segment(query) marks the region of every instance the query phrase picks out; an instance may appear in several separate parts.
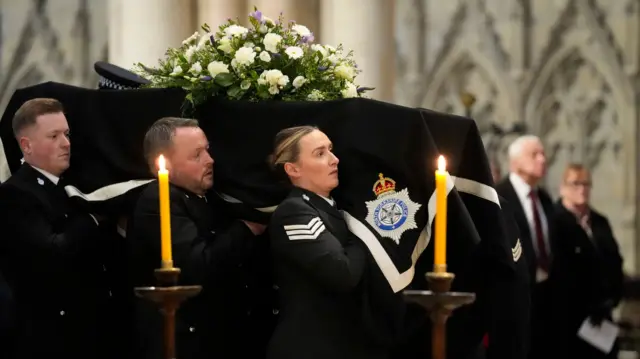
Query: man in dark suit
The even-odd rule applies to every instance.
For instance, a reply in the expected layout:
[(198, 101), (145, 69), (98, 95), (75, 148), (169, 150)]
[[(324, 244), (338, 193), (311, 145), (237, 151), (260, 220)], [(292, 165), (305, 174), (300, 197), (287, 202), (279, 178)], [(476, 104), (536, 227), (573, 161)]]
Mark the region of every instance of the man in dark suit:
[(612, 311), (620, 302), (623, 290), (623, 261), (611, 227), (606, 217), (593, 209), (589, 204), (590, 192), (592, 184), (590, 173), (584, 166), (577, 164), (570, 164), (565, 171), (560, 191), (561, 197), (556, 206), (556, 224), (557, 238), (563, 239), (557, 243), (557, 250), (550, 278), (555, 293), (554, 304), (557, 321), (556, 325), (562, 329), (558, 338), (558, 354), (586, 359), (607, 358), (617, 358), (617, 351), (616, 347), (609, 353), (605, 354), (575, 335), (587, 317), (593, 325), (600, 325), (603, 320), (612, 320)]
[[(218, 357), (222, 358), (263, 357), (270, 332), (265, 324), (274, 308), (268, 308), (268, 314), (258, 302), (267, 302), (268, 293), (254, 291), (254, 270), (268, 272), (269, 268), (253, 268), (253, 258), (268, 256), (267, 238), (262, 237), (265, 225), (239, 220), (223, 220), (224, 213), (215, 210), (206, 195), (213, 184), (213, 160), (208, 151), (208, 140), (195, 119), (164, 118), (155, 122), (148, 131), (144, 140), (145, 156), (153, 173), (157, 171), (156, 160), (161, 154), (166, 157), (170, 180), (171, 232), (173, 264), (181, 270), (180, 283), (187, 285), (195, 284), (204, 286), (202, 292), (182, 305), (177, 314), (176, 333), (177, 357), (186, 359)], [(158, 182), (153, 180), (143, 191), (128, 225), (127, 238), (130, 244), (131, 275), (135, 286), (154, 285), (154, 269), (161, 267), (159, 199)], [(143, 300), (138, 300), (136, 304), (138, 332), (138, 358), (162, 358), (162, 319), (156, 306)]]
[(36, 98), (23, 104), (13, 118), (13, 131), (23, 153), (25, 164), (0, 186), (0, 227), (3, 231), (0, 247), (0, 264), (2, 272), (14, 294), (16, 327), (14, 339), (16, 358), (56, 357), (77, 358), (106, 358), (109, 326), (105, 324), (109, 298), (109, 288), (105, 279), (102, 252), (101, 219), (73, 206), (63, 187), (61, 176), (70, 165), (69, 129), (61, 103), (54, 99)]
[(510, 172), (496, 187), (497, 192), (511, 204), (520, 235), (523, 254), (529, 266), (530, 283), (532, 284), (530, 358), (539, 358), (548, 353), (550, 342), (548, 334), (552, 324), (549, 317), (549, 307), (550, 297), (547, 280), (553, 256), (553, 205), (551, 198), (546, 191), (539, 187), (540, 180), (544, 177), (546, 170), (546, 159), (543, 144), (537, 136), (527, 135), (518, 138), (509, 147)]

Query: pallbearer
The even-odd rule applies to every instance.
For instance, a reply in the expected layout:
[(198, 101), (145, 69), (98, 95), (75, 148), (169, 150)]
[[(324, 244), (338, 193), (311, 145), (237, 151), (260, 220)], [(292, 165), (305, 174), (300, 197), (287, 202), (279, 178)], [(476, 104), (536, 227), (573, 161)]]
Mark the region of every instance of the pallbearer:
[(122, 344), (111, 336), (117, 333), (109, 322), (112, 289), (108, 286), (106, 266), (103, 260), (108, 254), (105, 244), (109, 242), (102, 231), (107, 224), (103, 218), (75, 207), (65, 192), (65, 179), (61, 178), (70, 165), (70, 146), (69, 127), (60, 102), (54, 99), (38, 98), (25, 102), (15, 114), (12, 125), (15, 137), (24, 156), (24, 163), (9, 180), (0, 186), (0, 226), (2, 233), (0, 240), (0, 264), (2, 272), (13, 291), (16, 306), (15, 315), (16, 320), (15, 337), (11, 343), (2, 343), (3, 348), (13, 344), (17, 358), (42, 358), (46, 357), (75, 358), (107, 358), (114, 357), (109, 350)]
[[(183, 304), (176, 315), (176, 343), (177, 357), (182, 359), (247, 357), (256, 358), (264, 356), (264, 346), (271, 333), (268, 325), (273, 316), (274, 309), (268, 299), (269, 294), (255, 289), (261, 287), (256, 282), (256, 272), (269, 272), (269, 268), (257, 266), (252, 258), (267, 258), (267, 239), (262, 237), (265, 225), (239, 220), (224, 220), (224, 212), (214, 200), (215, 196), (206, 197), (213, 184), (213, 160), (208, 151), (209, 142), (195, 119), (163, 118), (154, 123), (144, 137), (144, 151), (153, 175), (158, 175), (158, 159), (161, 153), (166, 160), (166, 169), (168, 177), (168, 198), (162, 203), (166, 206), (163, 215), (170, 216), (162, 228), (170, 229), (170, 242), (168, 234), (161, 243), (161, 213), (159, 182), (153, 180), (142, 192), (129, 225), (128, 242), (131, 246), (131, 270), (135, 286), (155, 286), (154, 270), (164, 264), (180, 268), (180, 285), (203, 285), (202, 293)], [(162, 318), (155, 304), (140, 298), (136, 303), (137, 317), (137, 358), (162, 358)], [(171, 244), (171, 248), (160, 249), (162, 243)], [(160, 180), (166, 179), (161, 171)]]
[(330, 193), (338, 186), (338, 159), (333, 153), (332, 143), (324, 133), (313, 127), (305, 126), (282, 130), (276, 137), (271, 163), (278, 175), (293, 185), (288, 197), (279, 205), (270, 222), (271, 246), (275, 264), (276, 282), (280, 286), (281, 318), (270, 343), (267, 359), (388, 358), (388, 350), (374, 343), (362, 319), (362, 302), (363, 278), (367, 259), (364, 244), (348, 230), (345, 221)]

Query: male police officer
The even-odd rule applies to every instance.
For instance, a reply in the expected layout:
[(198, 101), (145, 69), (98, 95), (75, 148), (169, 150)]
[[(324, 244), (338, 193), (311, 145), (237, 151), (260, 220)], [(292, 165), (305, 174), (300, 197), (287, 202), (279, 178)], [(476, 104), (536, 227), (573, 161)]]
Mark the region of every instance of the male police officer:
[(36, 98), (23, 104), (13, 117), (13, 131), (23, 153), (25, 164), (0, 186), (0, 227), (3, 231), (0, 249), (2, 271), (12, 289), (15, 298), (17, 327), (15, 341), (16, 358), (56, 357), (75, 358), (100, 358), (107, 353), (105, 344), (110, 330), (105, 323), (109, 297), (109, 289), (105, 280), (100, 248), (101, 243), (101, 221), (97, 217), (73, 207), (61, 183), (61, 175), (69, 168), (70, 158), (69, 128), (60, 102), (54, 99)]
[[(177, 356), (184, 359), (218, 357), (222, 358), (261, 357), (270, 332), (261, 331), (260, 320), (256, 323), (255, 301), (264, 301), (264, 296), (253, 291), (250, 259), (267, 239), (256, 237), (264, 233), (265, 225), (233, 219), (227, 227), (219, 222), (225, 213), (215, 211), (205, 196), (213, 184), (213, 160), (208, 152), (208, 140), (195, 119), (164, 118), (155, 122), (147, 132), (144, 141), (145, 156), (152, 171), (156, 172), (156, 160), (161, 153), (166, 159), (170, 177), (171, 227), (173, 264), (181, 269), (180, 283), (203, 285), (202, 293), (182, 304), (177, 316), (176, 333)], [(161, 265), (158, 182), (154, 180), (142, 192), (128, 226), (127, 239), (131, 246), (132, 273), (135, 285), (154, 285), (154, 269)], [(138, 349), (140, 358), (161, 358), (162, 323), (158, 309), (141, 300), (137, 305), (139, 330)]]

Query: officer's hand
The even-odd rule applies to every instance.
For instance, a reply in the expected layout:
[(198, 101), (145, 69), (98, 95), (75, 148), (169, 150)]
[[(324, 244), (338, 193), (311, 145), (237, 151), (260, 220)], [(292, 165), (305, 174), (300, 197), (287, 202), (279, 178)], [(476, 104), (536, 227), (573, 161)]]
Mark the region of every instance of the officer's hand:
[(243, 221), (252, 232), (253, 234), (257, 236), (262, 234), (265, 230), (266, 229), (266, 225), (248, 221), (244, 220)]

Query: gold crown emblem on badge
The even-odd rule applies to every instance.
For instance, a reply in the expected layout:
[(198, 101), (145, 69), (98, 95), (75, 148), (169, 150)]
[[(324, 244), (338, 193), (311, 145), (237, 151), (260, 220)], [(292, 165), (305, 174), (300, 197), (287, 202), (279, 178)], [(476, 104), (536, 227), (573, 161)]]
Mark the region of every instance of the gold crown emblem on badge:
[(373, 190), (376, 196), (380, 196), (384, 194), (395, 193), (396, 183), (392, 178), (384, 177), (382, 173), (379, 173), (379, 180), (374, 183)]

